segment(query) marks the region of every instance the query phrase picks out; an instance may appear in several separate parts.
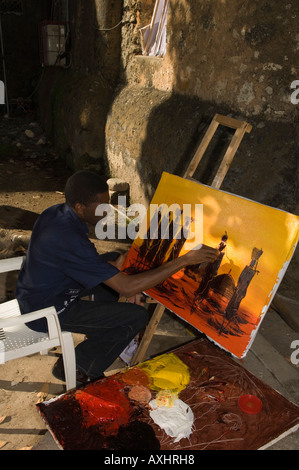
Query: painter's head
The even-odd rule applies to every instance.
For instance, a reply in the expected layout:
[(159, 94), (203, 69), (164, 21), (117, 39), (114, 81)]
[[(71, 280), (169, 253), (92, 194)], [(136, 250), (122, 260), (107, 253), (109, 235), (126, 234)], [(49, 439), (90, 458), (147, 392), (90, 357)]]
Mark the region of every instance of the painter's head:
[(109, 204), (109, 192), (107, 183), (104, 177), (90, 171), (86, 171), (82, 170), (75, 173), (67, 181), (65, 189), (65, 196), (66, 202), (76, 213), (83, 222), (94, 225), (102, 218), (95, 216), (95, 212), (98, 205), (103, 204)]

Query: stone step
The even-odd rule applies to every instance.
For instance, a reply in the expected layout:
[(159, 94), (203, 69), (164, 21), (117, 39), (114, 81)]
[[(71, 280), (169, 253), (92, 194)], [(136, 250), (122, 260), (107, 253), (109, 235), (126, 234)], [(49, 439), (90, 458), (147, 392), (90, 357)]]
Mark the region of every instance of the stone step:
[(246, 357), (238, 362), (246, 369), (262, 380), (295, 404), (299, 405), (299, 373), (277, 350), (261, 333), (258, 333)]

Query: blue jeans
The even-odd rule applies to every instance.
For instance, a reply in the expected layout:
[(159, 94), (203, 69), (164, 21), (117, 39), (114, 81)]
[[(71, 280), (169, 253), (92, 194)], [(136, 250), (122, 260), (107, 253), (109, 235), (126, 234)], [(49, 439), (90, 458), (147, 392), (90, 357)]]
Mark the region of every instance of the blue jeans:
[[(135, 337), (148, 323), (148, 314), (146, 309), (138, 305), (118, 302), (119, 296), (115, 291), (102, 284), (91, 291), (85, 291), (65, 312), (61, 327), (63, 330), (86, 335), (86, 340), (80, 343), (76, 348), (76, 358), (77, 368), (85, 373), (92, 379), (98, 378), (118, 357)], [(92, 293), (95, 299), (92, 301), (81, 299)]]

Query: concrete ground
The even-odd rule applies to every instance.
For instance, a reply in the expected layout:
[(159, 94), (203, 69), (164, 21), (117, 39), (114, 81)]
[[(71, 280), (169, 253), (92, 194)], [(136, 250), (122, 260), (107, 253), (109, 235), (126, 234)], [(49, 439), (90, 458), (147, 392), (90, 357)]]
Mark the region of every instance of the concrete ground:
[[(3, 450), (54, 450), (58, 449), (51, 435), (47, 430), (34, 405), (40, 400), (47, 400), (65, 392), (64, 384), (52, 376), (51, 370), (60, 351), (56, 350), (51, 352), (48, 356), (37, 355), (13, 361), (0, 366), (1, 379), (0, 384), (0, 444)], [(265, 318), (254, 342), (248, 354), (240, 364), (291, 401), (299, 405), (299, 366), (291, 363), (290, 356), (293, 351), (290, 347), (293, 340), (299, 339), (299, 334), (287, 325), (276, 312), (270, 309)], [(166, 310), (149, 347), (146, 358), (163, 353), (194, 339), (194, 330), (171, 313)], [(271, 446), (270, 450), (292, 450), (299, 449), (299, 430)], [(106, 373), (110, 374), (127, 366), (119, 358)], [(79, 335), (74, 335), (75, 343), (83, 339)]]

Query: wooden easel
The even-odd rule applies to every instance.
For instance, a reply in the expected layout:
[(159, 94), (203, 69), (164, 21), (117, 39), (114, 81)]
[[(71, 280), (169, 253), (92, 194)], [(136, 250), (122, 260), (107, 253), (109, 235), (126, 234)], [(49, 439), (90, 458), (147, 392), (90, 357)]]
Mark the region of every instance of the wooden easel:
[[(183, 177), (188, 179), (192, 178), (201, 160), (219, 125), (222, 125), (230, 128), (235, 129), (235, 133), (227, 150), (211, 186), (213, 189), (219, 189), (229, 169), (231, 164), (245, 133), (250, 133), (252, 130), (252, 126), (246, 122), (222, 115), (216, 114), (213, 119), (203, 139), (189, 165)], [(154, 301), (157, 305), (150, 321), (146, 329), (137, 351), (132, 361), (131, 366), (135, 365), (143, 361), (145, 355), (154, 334), (158, 326), (166, 307)]]

